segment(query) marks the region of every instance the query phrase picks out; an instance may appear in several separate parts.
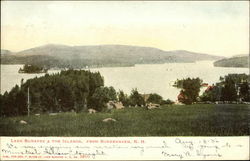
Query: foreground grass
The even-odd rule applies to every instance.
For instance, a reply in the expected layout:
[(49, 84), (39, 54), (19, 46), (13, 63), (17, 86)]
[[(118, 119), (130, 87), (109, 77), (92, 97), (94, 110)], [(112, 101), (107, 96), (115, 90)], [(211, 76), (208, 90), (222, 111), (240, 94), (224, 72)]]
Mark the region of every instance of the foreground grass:
[[(108, 113), (99, 113), (93, 114), (81, 113), (77, 114), (71, 113), (63, 113), (53, 116), (48, 115), (34, 116), (26, 117), (28, 116), (5, 118), (0, 118), (0, 135), (3, 136), (233, 136), (250, 135), (249, 126), (250, 122), (249, 117), (250, 108), (246, 105), (220, 105), (204, 104), (200, 105), (184, 105), (162, 106), (160, 109), (148, 110), (144, 108), (128, 108), (121, 110), (115, 110)], [(116, 122), (102, 122), (102, 120), (109, 117), (116, 119)], [(19, 123), (20, 120), (24, 120), (29, 123), (25, 125)]]

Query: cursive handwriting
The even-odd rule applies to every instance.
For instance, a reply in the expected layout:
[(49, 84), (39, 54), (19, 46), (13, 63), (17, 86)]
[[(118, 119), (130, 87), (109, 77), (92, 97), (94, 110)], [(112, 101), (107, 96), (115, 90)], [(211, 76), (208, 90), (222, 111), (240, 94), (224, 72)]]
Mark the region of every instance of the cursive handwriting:
[(146, 143), (146, 141), (138, 142), (127, 144), (117, 143), (105, 143), (95, 142), (87, 143), (83, 141), (75, 142), (75, 144), (70, 144), (66, 141), (67, 145), (62, 142), (62, 144), (56, 144), (50, 143), (46, 144), (47, 140), (45, 143), (30, 144), (20, 143), (22, 141), (11, 142), (7, 142), (2, 145), (1, 150), (2, 155), (3, 159), (17, 157), (26, 158), (40, 158), (44, 157), (44, 159), (57, 158), (64, 159), (62, 158), (71, 159), (81, 159), (85, 158), (90, 159), (100, 159), (104, 157), (112, 157), (116, 153), (120, 152), (124, 152), (132, 154), (136, 154), (136, 156), (149, 156), (150, 154), (154, 154), (161, 157), (161, 159), (177, 159), (181, 160), (190, 159), (197, 157), (200, 159), (218, 158), (219, 159), (224, 156), (223, 152), (227, 151), (233, 148), (236, 149), (244, 148), (244, 145), (239, 143), (235, 144), (215, 138), (210, 137), (208, 138), (202, 137), (204, 138), (193, 139), (185, 137), (170, 138), (172, 139), (166, 138), (167, 139), (162, 138), (159, 142)]

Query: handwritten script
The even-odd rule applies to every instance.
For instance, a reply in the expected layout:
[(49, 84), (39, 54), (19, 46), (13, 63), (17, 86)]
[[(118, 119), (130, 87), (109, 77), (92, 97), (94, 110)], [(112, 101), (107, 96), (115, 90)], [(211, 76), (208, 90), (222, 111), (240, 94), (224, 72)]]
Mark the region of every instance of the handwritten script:
[[(237, 156), (236, 158), (249, 159), (249, 137), (96, 137), (98, 138), (90, 137), (76, 137), (72, 138), (68, 137), (7, 137), (1, 137), (1, 160), (32, 160), (36, 159), (43, 160), (88, 160), (117, 159), (121, 160), (136, 159), (180, 160), (195, 159), (232, 159), (232, 157)], [(123, 155), (128, 154), (130, 155)]]

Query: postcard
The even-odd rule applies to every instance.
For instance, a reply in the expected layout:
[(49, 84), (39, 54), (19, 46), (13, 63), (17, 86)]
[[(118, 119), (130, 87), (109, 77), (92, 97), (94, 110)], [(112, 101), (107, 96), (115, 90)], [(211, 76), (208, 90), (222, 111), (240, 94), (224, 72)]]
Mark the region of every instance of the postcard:
[(249, 51), (249, 1), (111, 1), (1, 1), (1, 83), (0, 106), (0, 160), (7, 160), (233, 160), (249, 160), (249, 130), (250, 94)]

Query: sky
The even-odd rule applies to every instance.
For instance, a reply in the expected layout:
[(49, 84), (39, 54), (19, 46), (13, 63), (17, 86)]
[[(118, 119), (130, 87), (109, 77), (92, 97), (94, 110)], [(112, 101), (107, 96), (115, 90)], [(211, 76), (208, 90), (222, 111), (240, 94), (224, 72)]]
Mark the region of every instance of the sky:
[(47, 44), (82, 45), (116, 44), (154, 47), (164, 50), (185, 50), (229, 57), (235, 55), (249, 53), (249, 1), (204, 1), (194, 1), (190, 2), (186, 1), (161, 1), (155, 2), (151, 1), (124, 1), (111, 1), (107, 2), (101, 1), (76, 1), (72, 2), (66, 1), (1, 1), (1, 48), (13, 51), (19, 51)]

